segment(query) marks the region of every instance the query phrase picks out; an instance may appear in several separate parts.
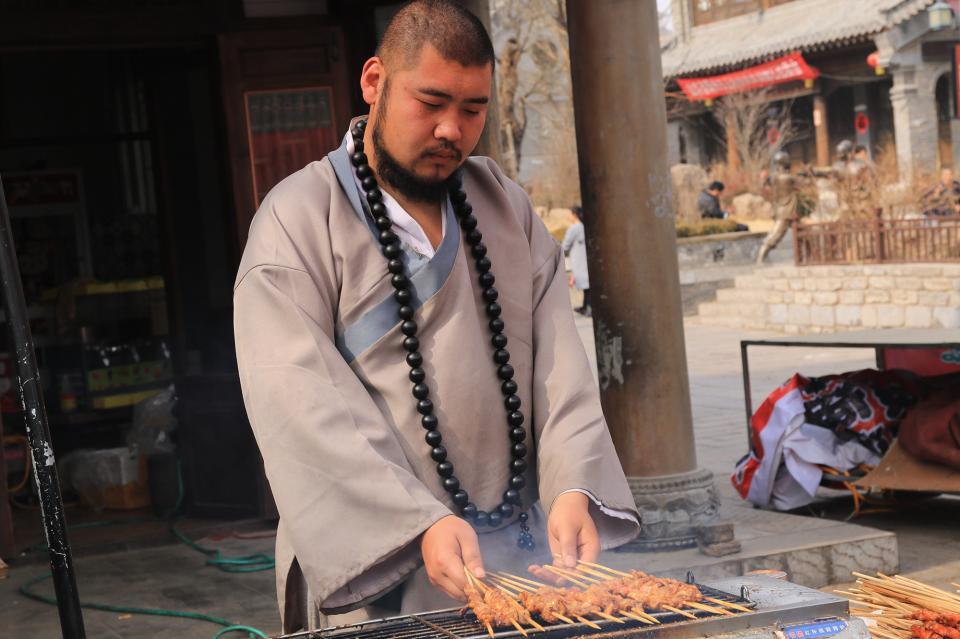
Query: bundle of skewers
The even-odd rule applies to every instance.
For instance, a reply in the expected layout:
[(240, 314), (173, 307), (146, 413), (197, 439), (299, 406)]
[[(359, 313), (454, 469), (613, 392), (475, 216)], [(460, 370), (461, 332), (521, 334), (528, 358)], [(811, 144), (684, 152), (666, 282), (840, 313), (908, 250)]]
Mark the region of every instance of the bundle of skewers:
[[(879, 573), (876, 577), (855, 573), (858, 578), (855, 587), (849, 591), (837, 591), (851, 598), (851, 613), (866, 619), (872, 635), (881, 639), (960, 639), (960, 596), (899, 575), (890, 577)], [(952, 585), (960, 589), (960, 583)]]
[(697, 612), (718, 615), (730, 615), (751, 610), (737, 604), (704, 596), (696, 586), (675, 580), (657, 578), (639, 571), (624, 572), (589, 562), (579, 562), (576, 571), (550, 566), (542, 567), (573, 586), (567, 587), (551, 586), (538, 581), (504, 572), (494, 573), (486, 580), (480, 580), (467, 570), (467, 604), (492, 637), (494, 627), (513, 627), (525, 636), (529, 635), (526, 626), (535, 631), (544, 629), (537, 619), (549, 624), (571, 624), (581, 623), (596, 629), (602, 629), (595, 621), (605, 620), (623, 624), (629, 619), (650, 625), (662, 623), (650, 612), (670, 612), (694, 619)]

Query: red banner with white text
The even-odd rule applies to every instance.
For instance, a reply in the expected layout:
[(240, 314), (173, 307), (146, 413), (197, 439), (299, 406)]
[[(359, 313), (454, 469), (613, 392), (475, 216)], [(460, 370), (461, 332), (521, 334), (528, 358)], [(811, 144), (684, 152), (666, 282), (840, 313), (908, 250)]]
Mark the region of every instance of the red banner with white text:
[(795, 81), (813, 80), (820, 76), (819, 70), (809, 65), (799, 51), (753, 67), (721, 75), (677, 80), (682, 91), (692, 101), (700, 101), (713, 99), (728, 95)]

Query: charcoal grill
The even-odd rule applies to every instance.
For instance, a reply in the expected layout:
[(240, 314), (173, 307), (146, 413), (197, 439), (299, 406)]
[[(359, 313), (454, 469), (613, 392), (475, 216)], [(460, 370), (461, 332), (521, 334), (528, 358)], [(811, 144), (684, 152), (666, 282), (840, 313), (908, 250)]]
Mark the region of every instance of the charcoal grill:
[[(750, 576), (726, 579), (697, 585), (705, 595), (751, 608), (751, 612), (740, 612), (730, 616), (718, 616), (703, 611), (687, 610), (698, 618), (693, 619), (669, 612), (651, 613), (662, 623), (650, 625), (628, 619), (622, 624), (609, 620), (591, 619), (601, 630), (582, 624), (544, 625), (545, 632), (529, 630), (531, 639), (567, 639), (575, 637), (594, 639), (687, 639), (721, 636), (725, 639), (870, 639), (862, 620), (850, 618), (847, 600), (777, 579)], [(459, 609), (451, 609), (368, 621), (356, 624), (290, 634), (277, 639), (483, 639), (490, 636), (471, 612), (461, 616)], [(495, 632), (495, 639), (522, 639), (519, 632), (511, 628)]]

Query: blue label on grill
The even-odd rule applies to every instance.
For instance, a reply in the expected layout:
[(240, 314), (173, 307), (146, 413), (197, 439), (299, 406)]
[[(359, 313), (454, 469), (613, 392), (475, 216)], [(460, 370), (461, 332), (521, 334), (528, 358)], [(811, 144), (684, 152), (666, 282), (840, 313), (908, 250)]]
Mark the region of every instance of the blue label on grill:
[(847, 622), (841, 619), (836, 618), (832, 619), (820, 620), (813, 622), (782, 626), (782, 630), (788, 639), (820, 639), (833, 636), (839, 633), (847, 628)]

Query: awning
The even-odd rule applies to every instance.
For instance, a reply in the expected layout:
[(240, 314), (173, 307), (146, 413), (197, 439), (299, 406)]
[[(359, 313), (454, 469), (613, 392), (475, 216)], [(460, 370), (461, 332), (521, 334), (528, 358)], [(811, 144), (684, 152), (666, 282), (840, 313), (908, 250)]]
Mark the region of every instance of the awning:
[(727, 95), (744, 92), (794, 81), (813, 81), (820, 75), (819, 70), (809, 65), (799, 51), (759, 65), (721, 75), (677, 80), (682, 91), (691, 101), (702, 101), (715, 99)]

